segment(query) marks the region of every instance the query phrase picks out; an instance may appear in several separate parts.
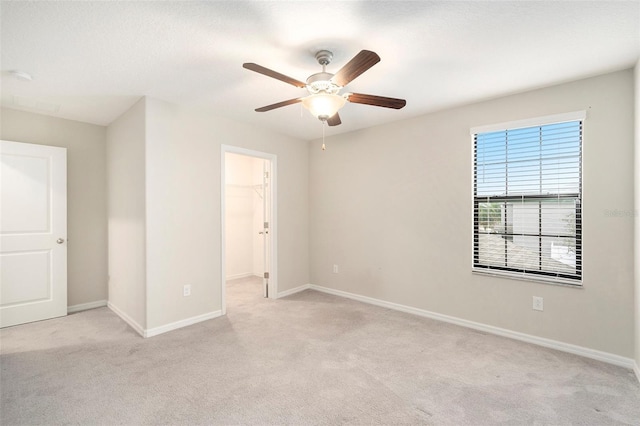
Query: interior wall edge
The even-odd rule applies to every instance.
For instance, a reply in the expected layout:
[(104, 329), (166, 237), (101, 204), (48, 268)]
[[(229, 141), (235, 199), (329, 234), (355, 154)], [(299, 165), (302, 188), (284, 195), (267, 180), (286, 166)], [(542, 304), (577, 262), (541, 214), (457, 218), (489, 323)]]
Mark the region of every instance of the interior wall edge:
[(105, 153), (107, 168), (108, 274), (108, 305), (135, 329), (141, 334), (147, 322), (146, 309), (147, 283), (145, 257), (145, 235), (146, 231), (144, 174), (145, 170), (146, 98), (143, 97), (107, 127), (107, 140)]
[(144, 337), (145, 335), (145, 329), (139, 324), (110, 301), (107, 303), (107, 307), (119, 317), (141, 336)]

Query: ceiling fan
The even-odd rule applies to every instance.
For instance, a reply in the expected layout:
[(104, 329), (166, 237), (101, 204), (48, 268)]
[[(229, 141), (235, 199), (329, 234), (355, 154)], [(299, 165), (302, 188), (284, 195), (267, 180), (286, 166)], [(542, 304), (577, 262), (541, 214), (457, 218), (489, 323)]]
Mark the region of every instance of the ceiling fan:
[(333, 53), (327, 50), (321, 50), (316, 53), (315, 58), (322, 67), (322, 72), (313, 74), (307, 78), (306, 83), (287, 76), (254, 63), (244, 63), (243, 67), (247, 69), (279, 80), (297, 87), (307, 89), (309, 96), (291, 99), (255, 109), (256, 112), (264, 112), (301, 102), (313, 115), (330, 126), (342, 124), (338, 111), (347, 102), (397, 109), (403, 108), (406, 104), (406, 100), (365, 94), (351, 93), (339, 94), (340, 90), (356, 78), (380, 61), (380, 57), (374, 52), (366, 50), (362, 50), (337, 72), (333, 74), (326, 72), (326, 66), (332, 61)]

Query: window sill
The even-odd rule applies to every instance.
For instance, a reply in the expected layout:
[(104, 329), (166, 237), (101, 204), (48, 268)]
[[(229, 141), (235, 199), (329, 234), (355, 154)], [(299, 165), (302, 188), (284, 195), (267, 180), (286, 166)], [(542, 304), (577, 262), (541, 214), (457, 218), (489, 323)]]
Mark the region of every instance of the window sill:
[(577, 281), (564, 279), (560, 279), (529, 276), (531, 275), (523, 276), (525, 275), (509, 272), (503, 272), (495, 270), (487, 270), (472, 268), (472, 273), (478, 275), (500, 278), (523, 281), (554, 285), (579, 289), (583, 289), (582, 281)]

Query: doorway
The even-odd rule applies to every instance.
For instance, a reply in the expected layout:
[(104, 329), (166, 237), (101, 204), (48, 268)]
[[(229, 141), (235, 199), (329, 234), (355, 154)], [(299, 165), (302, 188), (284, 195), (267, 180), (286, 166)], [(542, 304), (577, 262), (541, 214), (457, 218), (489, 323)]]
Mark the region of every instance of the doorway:
[(253, 292), (252, 297), (277, 298), (276, 248), (277, 228), (275, 221), (276, 201), (276, 155), (224, 145), (222, 149), (221, 203), (222, 235), (221, 266), (222, 264), (221, 290), (222, 312), (226, 315), (228, 286), (232, 285), (237, 286), (241, 285)]

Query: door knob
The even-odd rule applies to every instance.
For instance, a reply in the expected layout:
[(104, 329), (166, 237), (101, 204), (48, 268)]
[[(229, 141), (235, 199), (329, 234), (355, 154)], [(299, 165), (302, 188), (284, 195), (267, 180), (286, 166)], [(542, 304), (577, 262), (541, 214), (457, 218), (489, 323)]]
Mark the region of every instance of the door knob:
[(59, 238), (56, 240), (57, 244), (63, 244), (65, 240), (63, 238)]

